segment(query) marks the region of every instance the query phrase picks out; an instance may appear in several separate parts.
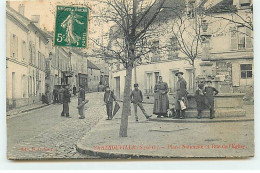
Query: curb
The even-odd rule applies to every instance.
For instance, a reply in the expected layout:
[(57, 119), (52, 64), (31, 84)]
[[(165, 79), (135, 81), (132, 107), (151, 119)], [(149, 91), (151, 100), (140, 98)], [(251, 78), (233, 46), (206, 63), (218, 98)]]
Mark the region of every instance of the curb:
[(132, 153), (134, 154), (118, 153), (113, 153), (102, 151), (95, 151), (91, 149), (86, 147), (82, 147), (80, 144), (76, 144), (76, 149), (79, 153), (84, 154), (85, 154), (97, 157), (101, 157), (103, 159), (138, 159), (143, 158), (148, 159), (152, 159), (169, 158), (167, 159), (174, 158), (180, 158), (180, 156), (166, 156), (150, 155), (138, 154)]
[(220, 119), (222, 120), (218, 119), (213, 119), (207, 120), (209, 119), (205, 120), (201, 119), (199, 120), (194, 118), (194, 120), (188, 119), (168, 119), (158, 118), (156, 119), (150, 119), (150, 121), (158, 122), (171, 123), (220, 123), (227, 122), (225, 123), (232, 122), (241, 122), (254, 121), (254, 119)]
[[(228, 157), (226, 156), (196, 156), (182, 156), (178, 155), (168, 156), (150, 155), (131, 153), (133, 154), (121, 153), (113, 153), (102, 151), (95, 151), (87, 147), (80, 146), (82, 145), (80, 144), (76, 144), (76, 149), (79, 153), (97, 157), (101, 157), (103, 159), (125, 159), (129, 159), (127, 160), (134, 159), (173, 159), (180, 159), (178, 158), (185, 159), (200, 159), (213, 158), (211, 159), (218, 158), (222, 158), (226, 159)], [(244, 158), (248, 158), (247, 156)], [(253, 156), (248, 156), (251, 157)], [(240, 157), (243, 158), (245, 157)], [(101, 158), (96, 158), (99, 159)], [(239, 158), (238, 156), (237, 158)]]
[(51, 105), (53, 104), (48, 104), (50, 105), (43, 105), (38, 107), (32, 108), (25, 110), (20, 111), (13, 114), (8, 114), (10, 115), (6, 114), (6, 116), (10, 118), (15, 116), (16, 115), (22, 114), (23, 113), (28, 112), (39, 109), (50, 106)]

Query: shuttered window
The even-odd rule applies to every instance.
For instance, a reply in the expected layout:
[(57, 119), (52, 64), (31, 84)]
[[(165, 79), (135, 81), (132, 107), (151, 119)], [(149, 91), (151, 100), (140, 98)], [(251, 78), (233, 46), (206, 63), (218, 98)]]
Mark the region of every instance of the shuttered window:
[(230, 47), (231, 45), (230, 49), (231, 47), (231, 50), (237, 50), (238, 49), (238, 45), (237, 32), (236, 27), (231, 27), (230, 30), (231, 43)]
[(252, 31), (248, 28), (246, 28), (246, 48), (250, 48), (248, 49), (253, 48), (253, 46), (252, 41), (253, 43), (252, 36)]
[(15, 34), (11, 34), (10, 43), (10, 54), (13, 58), (17, 58), (18, 54), (18, 38)]

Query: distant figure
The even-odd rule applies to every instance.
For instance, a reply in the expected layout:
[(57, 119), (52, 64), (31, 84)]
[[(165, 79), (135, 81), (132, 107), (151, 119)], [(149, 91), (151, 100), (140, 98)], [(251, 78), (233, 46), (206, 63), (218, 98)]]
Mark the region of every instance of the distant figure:
[(198, 113), (197, 118), (200, 119), (201, 117), (202, 110), (204, 109), (205, 102), (204, 87), (204, 83), (203, 85), (202, 83), (198, 85), (198, 88), (195, 93), (195, 98), (197, 105), (197, 109)]
[(76, 89), (76, 86), (74, 84), (73, 89), (73, 95), (76, 96), (76, 91), (77, 93)]
[(59, 94), (57, 89), (55, 87), (53, 90), (53, 101), (54, 105), (56, 103), (58, 103), (59, 99), (58, 101), (58, 96)]
[(67, 85), (63, 91), (63, 109), (61, 115), (62, 116), (67, 116), (65, 117), (70, 118), (69, 111), (69, 104), (71, 95), (69, 91), (69, 86)]
[(61, 103), (62, 105), (63, 101), (63, 97), (64, 89), (62, 85), (61, 87), (58, 91), (59, 103)]
[(219, 92), (216, 88), (212, 87), (212, 81), (208, 80), (210, 81), (207, 81), (207, 86), (205, 88), (205, 102), (208, 107), (210, 110), (210, 119), (211, 119), (215, 118), (214, 113), (215, 113), (214, 106), (214, 96), (218, 94)]
[[(83, 87), (84, 86), (80, 86), (79, 88), (78, 101), (78, 105), (81, 105), (85, 100), (85, 91)], [(84, 112), (85, 114), (84, 109), (84, 103), (79, 109), (79, 115), (80, 115), (79, 119), (84, 119), (85, 117), (85, 116)]]
[(187, 95), (188, 93), (186, 89), (187, 89), (187, 83), (183, 77), (184, 72), (178, 72), (174, 75), (178, 76), (178, 78), (176, 90), (176, 97), (175, 102), (176, 116), (173, 118), (177, 118), (184, 119), (185, 117), (185, 108), (183, 108), (183, 106), (187, 107)]
[(160, 118), (162, 116), (167, 117), (167, 111), (169, 108), (169, 101), (168, 96), (167, 94), (169, 90), (168, 89), (168, 84), (162, 80), (162, 76), (159, 76), (159, 82), (155, 85), (154, 90), (155, 94), (154, 97), (154, 104), (153, 113), (157, 115), (157, 118)]
[(131, 93), (130, 98), (131, 98), (131, 102), (132, 102), (134, 106), (135, 116), (136, 121), (138, 122), (137, 107), (138, 106), (141, 110), (145, 116), (147, 120), (148, 119), (152, 116), (150, 116), (148, 115), (143, 107), (142, 103), (143, 101), (143, 96), (141, 90), (138, 89), (138, 84), (134, 84), (134, 89)]
[(51, 102), (49, 89), (47, 89), (45, 93), (45, 97), (46, 101), (45, 99), (46, 103), (47, 104), (49, 105)]
[(106, 86), (105, 92), (104, 95), (104, 101), (106, 105), (107, 114), (108, 116), (107, 120), (112, 120), (113, 103), (113, 101), (116, 101), (116, 98), (113, 92), (113, 91), (110, 90), (109, 86)]

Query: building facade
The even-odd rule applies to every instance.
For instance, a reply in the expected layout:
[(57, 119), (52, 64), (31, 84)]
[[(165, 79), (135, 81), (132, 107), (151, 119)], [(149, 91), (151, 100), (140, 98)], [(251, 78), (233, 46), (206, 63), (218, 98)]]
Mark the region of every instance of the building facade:
[(6, 42), (7, 46), (6, 51), (6, 58), (7, 62), (6, 66), (7, 76), (7, 110), (17, 107), (19, 107), (37, 102), (41, 100), (41, 96), (45, 93), (45, 58), (47, 54), (47, 46), (48, 42), (47, 39), (41, 30), (37, 27), (37, 20), (32, 21), (27, 18), (23, 15), (24, 10), (24, 6), (20, 4), (18, 12), (16, 11), (7, 4), (6, 10), (7, 32), (7, 38)]

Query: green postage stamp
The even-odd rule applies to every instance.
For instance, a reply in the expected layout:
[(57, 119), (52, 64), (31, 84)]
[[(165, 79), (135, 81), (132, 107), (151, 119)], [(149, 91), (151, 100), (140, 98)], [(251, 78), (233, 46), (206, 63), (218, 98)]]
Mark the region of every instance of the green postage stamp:
[(71, 47), (86, 48), (87, 46), (88, 27), (89, 15), (89, 8), (87, 7), (71, 6), (57, 6), (56, 17), (55, 31), (54, 44), (56, 46), (64, 46)]

